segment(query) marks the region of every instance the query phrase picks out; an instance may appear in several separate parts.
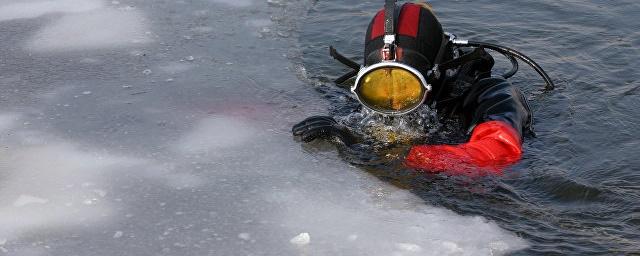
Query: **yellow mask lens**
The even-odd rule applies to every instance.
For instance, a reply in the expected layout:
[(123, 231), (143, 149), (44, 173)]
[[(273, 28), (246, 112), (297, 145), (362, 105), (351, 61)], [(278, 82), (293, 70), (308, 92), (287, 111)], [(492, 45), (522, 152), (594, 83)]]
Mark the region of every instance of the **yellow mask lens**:
[(415, 107), (422, 102), (425, 91), (420, 79), (410, 71), (396, 67), (385, 67), (376, 69), (366, 74), (361, 78), (360, 83), (356, 92), (363, 103), (374, 110), (385, 112), (401, 112)]

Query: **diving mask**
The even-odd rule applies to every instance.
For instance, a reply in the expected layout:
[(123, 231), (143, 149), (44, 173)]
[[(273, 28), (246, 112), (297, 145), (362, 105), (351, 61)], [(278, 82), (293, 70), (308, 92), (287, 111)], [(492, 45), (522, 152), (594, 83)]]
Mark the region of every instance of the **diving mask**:
[(351, 90), (363, 106), (381, 114), (396, 115), (406, 114), (414, 110), (424, 103), (428, 93), (431, 91), (431, 87), (420, 72), (408, 65), (394, 61), (385, 61), (360, 69), (354, 85)]

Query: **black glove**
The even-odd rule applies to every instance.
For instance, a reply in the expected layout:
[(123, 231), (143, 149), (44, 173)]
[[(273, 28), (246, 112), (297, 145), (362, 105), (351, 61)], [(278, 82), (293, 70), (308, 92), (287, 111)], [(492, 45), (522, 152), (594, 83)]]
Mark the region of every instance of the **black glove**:
[(347, 128), (337, 123), (334, 118), (326, 116), (312, 116), (293, 126), (292, 131), (294, 136), (300, 136), (302, 141), (309, 142), (319, 138), (324, 139), (335, 137), (347, 145), (355, 144), (355, 138), (347, 129)]

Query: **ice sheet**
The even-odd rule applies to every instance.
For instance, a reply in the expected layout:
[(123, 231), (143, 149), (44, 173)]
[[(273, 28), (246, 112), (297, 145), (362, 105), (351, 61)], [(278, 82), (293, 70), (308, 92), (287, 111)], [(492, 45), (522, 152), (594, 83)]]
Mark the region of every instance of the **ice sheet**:
[[(344, 162), (330, 145), (307, 148), (292, 139), (289, 131), (291, 124), (327, 104), (307, 83), (299, 81), (286, 54), (296, 43), (282, 38), (258, 37), (256, 31), (265, 26), (277, 26), (278, 19), (264, 1), (204, 1), (188, 4), (168, 0), (126, 9), (122, 3), (67, 1), (55, 1), (0, 2), (5, 14), (8, 6), (21, 15), (6, 16), (0, 27), (22, 24), (20, 20), (58, 13), (20, 27), (28, 40), (24, 45), (14, 45), (20, 38), (3, 48), (0, 52), (12, 65), (7, 66), (7, 77), (21, 77), (17, 80), (1, 80), (3, 92), (16, 104), (4, 104), (0, 119), (0, 241), (0, 250), (17, 255), (148, 255), (337, 255), (475, 255), (498, 254), (527, 246), (523, 240), (481, 217), (460, 215), (448, 210), (429, 205), (409, 192), (386, 183)], [(109, 51), (102, 50), (141, 44), (146, 43), (144, 48)], [(169, 75), (176, 75), (173, 83), (159, 83)], [(252, 4), (258, 8), (238, 8)], [(207, 9), (203, 15), (191, 15)]]
[(44, 230), (49, 228), (81, 226), (104, 219), (111, 214), (109, 204), (104, 201), (103, 184), (99, 174), (121, 165), (126, 165), (128, 161), (124, 159), (112, 157), (102, 154), (91, 154), (78, 149), (74, 146), (61, 142), (48, 145), (30, 145), (22, 147), (11, 147), (11, 150), (2, 150), (0, 158), (0, 173), (4, 173), (0, 193), (0, 237), (13, 239), (25, 233), (37, 230)]
[[(217, 116), (200, 121), (185, 137), (180, 144), (184, 154), (205, 155), (214, 161), (227, 162), (219, 170), (219, 175), (232, 175), (240, 170), (243, 175), (256, 177), (271, 176), (275, 179), (280, 176), (290, 177), (292, 184), (275, 190), (257, 187), (260, 196), (250, 199), (258, 209), (270, 205), (279, 205), (278, 211), (263, 213), (265, 218), (284, 227), (283, 233), (289, 234), (289, 243), (299, 250), (314, 255), (331, 255), (339, 252), (346, 255), (498, 255), (526, 247), (526, 242), (483, 218), (475, 216), (461, 216), (451, 211), (426, 205), (419, 199), (407, 192), (380, 181), (344, 164), (327, 165), (318, 163), (300, 152), (292, 151), (287, 145), (286, 137), (273, 132), (259, 123), (228, 116)], [(258, 240), (267, 238), (248, 232), (242, 232), (240, 236)], [(273, 142), (257, 139), (264, 136), (269, 137)], [(233, 163), (238, 159), (245, 159), (245, 163)]]

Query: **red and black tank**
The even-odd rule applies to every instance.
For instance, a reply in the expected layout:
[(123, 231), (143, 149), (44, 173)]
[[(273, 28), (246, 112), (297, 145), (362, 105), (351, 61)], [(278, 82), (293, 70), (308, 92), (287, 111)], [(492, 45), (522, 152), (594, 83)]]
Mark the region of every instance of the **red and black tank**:
[[(395, 14), (396, 16), (394, 25), (396, 33), (396, 61), (408, 64), (424, 74), (433, 67), (433, 63), (439, 63), (447, 60), (451, 58), (450, 50), (439, 51), (446, 43), (445, 35), (441, 25), (432, 11), (426, 4), (408, 3), (404, 3), (400, 8), (396, 8)], [(364, 65), (367, 66), (378, 63), (382, 61), (381, 51), (384, 45), (385, 27), (385, 10), (381, 9), (373, 18), (368, 27), (365, 40)], [(447, 53), (438, 60), (438, 52)]]

